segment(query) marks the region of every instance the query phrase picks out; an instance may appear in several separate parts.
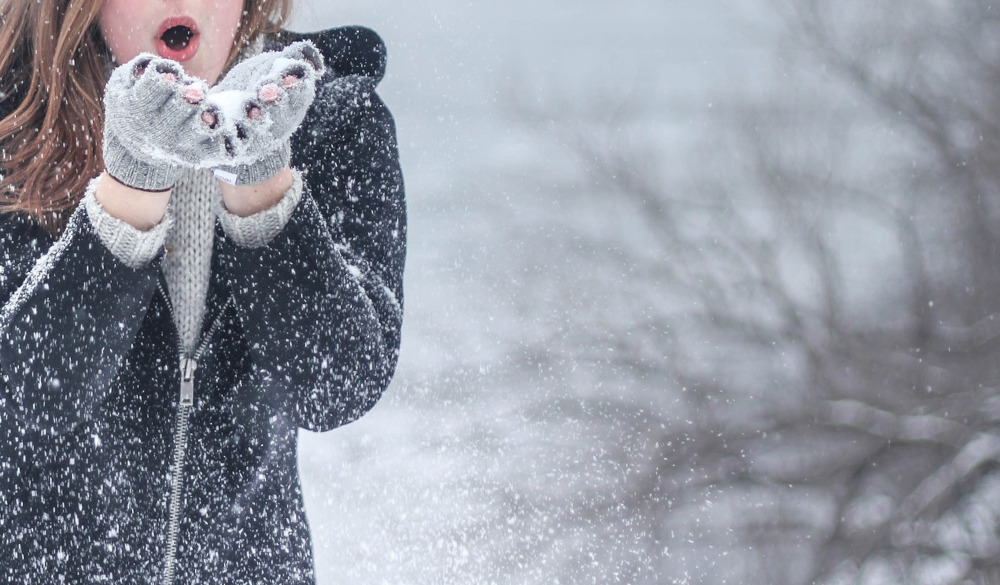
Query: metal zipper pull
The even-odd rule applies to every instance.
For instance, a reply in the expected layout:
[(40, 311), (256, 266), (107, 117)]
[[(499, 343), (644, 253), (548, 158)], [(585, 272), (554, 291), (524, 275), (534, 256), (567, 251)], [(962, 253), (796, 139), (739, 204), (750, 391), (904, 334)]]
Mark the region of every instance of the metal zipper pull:
[(180, 404), (183, 406), (189, 406), (193, 405), (194, 397), (194, 373), (198, 365), (196, 360), (181, 355), (180, 361), (181, 369), (180, 398)]

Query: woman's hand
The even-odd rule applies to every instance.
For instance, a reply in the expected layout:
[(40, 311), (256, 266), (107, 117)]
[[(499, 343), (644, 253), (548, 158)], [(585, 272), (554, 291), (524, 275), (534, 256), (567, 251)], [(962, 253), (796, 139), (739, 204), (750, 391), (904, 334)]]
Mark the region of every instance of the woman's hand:
[(179, 63), (149, 54), (142, 54), (114, 70), (105, 90), (105, 122), (103, 151), (107, 172), (123, 185), (145, 191), (169, 190), (185, 170), (197, 166), (204, 160), (220, 158), (226, 148), (216, 111), (218, 106), (207, 102), (207, 87), (204, 81), (187, 75)]
[(94, 195), (104, 210), (111, 215), (127, 223), (138, 230), (146, 231), (151, 229), (163, 220), (171, 191), (141, 191), (123, 184), (107, 173), (103, 173)]
[(205, 102), (219, 117), (217, 121), (224, 147), (220, 159), (203, 161), (204, 165), (216, 168), (216, 175), (232, 185), (250, 185), (268, 180), (287, 167), (290, 156), (289, 139), (302, 122), (315, 96), (315, 86), (325, 70), (322, 56), (312, 43), (305, 41), (295, 43), (278, 52), (263, 53), (238, 64), (209, 92)]
[(105, 90), (104, 158), (108, 177), (99, 186), (95, 195), (106, 211), (140, 229), (149, 229), (164, 215), (170, 188), (188, 168), (215, 168), (217, 176), (237, 187), (223, 186), (223, 195), (227, 208), (236, 215), (248, 215), (275, 205), (291, 185), (289, 138), (302, 122), (315, 96), (315, 86), (325, 70), (321, 53), (309, 42), (297, 42), (279, 52), (266, 52), (236, 65), (217, 86), (209, 90), (204, 81), (187, 75), (179, 63), (150, 54), (140, 55), (114, 70)]
[(293, 186), (293, 174), (289, 167), (285, 166), (273, 176), (260, 182), (242, 185), (234, 185), (224, 182), (220, 182), (221, 189), (224, 205), (229, 212), (239, 217), (246, 217), (275, 206)]

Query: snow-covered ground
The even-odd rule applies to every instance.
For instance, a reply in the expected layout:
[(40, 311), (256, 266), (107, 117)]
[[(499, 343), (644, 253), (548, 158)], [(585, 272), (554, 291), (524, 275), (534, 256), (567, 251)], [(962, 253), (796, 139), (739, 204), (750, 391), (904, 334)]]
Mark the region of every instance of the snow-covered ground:
[(618, 373), (559, 359), (559, 344), (573, 339), (574, 314), (602, 306), (621, 274), (589, 274), (586, 252), (558, 244), (561, 227), (545, 219), (559, 217), (562, 225), (589, 212), (555, 196), (540, 169), (564, 176), (568, 167), (558, 146), (535, 129), (512, 121), (510, 101), (580, 104), (599, 97), (627, 105), (636, 93), (650, 110), (650, 126), (668, 137), (680, 157), (704, 125), (716, 94), (751, 90), (770, 74), (767, 28), (754, 0), (622, 0), (513, 0), (497, 3), (450, 0), (338, 0), (298, 0), (293, 29), (312, 30), (347, 24), (367, 25), (381, 33), (389, 48), (388, 74), (379, 91), (396, 116), (408, 194), (410, 223), (403, 350), (396, 381), (384, 400), (363, 420), (325, 435), (302, 434), (300, 459), (321, 584), (631, 583), (623, 566), (652, 583), (660, 569), (643, 565), (639, 522), (628, 508), (602, 514), (577, 507), (589, 490), (613, 491), (620, 470), (608, 454), (621, 427), (550, 406), (582, 394), (617, 396), (629, 382)]

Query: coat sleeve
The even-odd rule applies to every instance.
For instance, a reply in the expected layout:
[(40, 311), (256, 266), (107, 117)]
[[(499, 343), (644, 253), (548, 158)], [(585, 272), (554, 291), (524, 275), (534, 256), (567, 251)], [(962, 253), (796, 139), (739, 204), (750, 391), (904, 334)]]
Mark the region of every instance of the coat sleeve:
[(158, 260), (134, 270), (117, 259), (97, 237), (82, 205), (73, 213), (63, 234), (55, 241), (33, 220), (19, 213), (0, 213), (0, 377), (2, 381), (0, 416), (20, 422), (26, 428), (56, 434), (71, 431), (79, 421), (88, 419), (102, 401), (127, 354), (156, 287)]
[(258, 377), (269, 400), (293, 418), (300, 427), (321, 432), (355, 420), (371, 408), (389, 384), (398, 359), (403, 300), (402, 279), (405, 254), (406, 224), (404, 194), (393, 117), (374, 91), (374, 80), (357, 77), (338, 79), (320, 87), (316, 102), (293, 141), (293, 164), (305, 177), (302, 197), (284, 228), (263, 247), (245, 248), (228, 239), (220, 229), (220, 267), (233, 294)]

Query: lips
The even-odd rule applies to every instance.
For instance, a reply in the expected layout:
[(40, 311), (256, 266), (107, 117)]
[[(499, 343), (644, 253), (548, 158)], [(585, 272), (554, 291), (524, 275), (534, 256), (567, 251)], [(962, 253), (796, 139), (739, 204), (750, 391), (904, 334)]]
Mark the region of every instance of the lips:
[(154, 40), (158, 53), (161, 57), (180, 62), (187, 61), (194, 57), (198, 50), (200, 34), (194, 19), (186, 16), (170, 17), (163, 21), (158, 29), (157, 34)]

